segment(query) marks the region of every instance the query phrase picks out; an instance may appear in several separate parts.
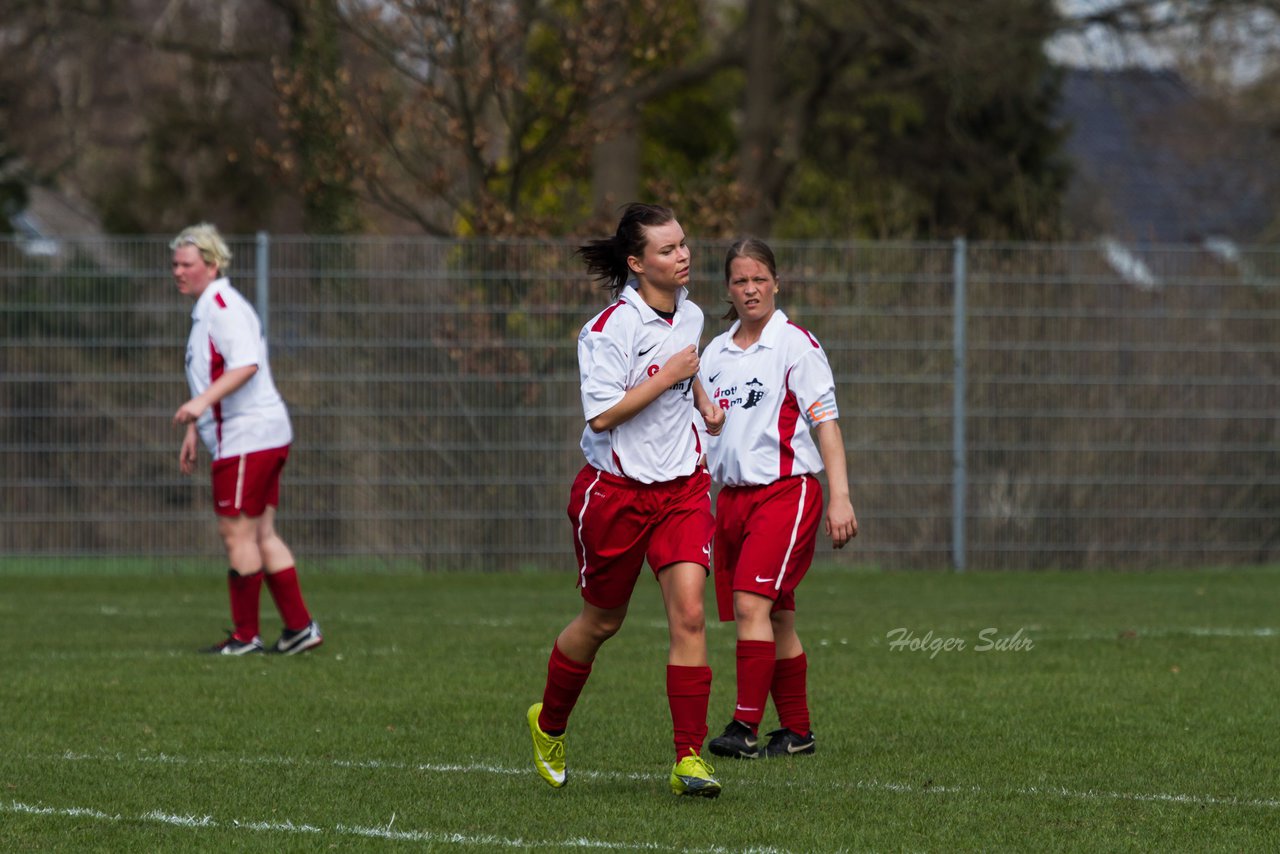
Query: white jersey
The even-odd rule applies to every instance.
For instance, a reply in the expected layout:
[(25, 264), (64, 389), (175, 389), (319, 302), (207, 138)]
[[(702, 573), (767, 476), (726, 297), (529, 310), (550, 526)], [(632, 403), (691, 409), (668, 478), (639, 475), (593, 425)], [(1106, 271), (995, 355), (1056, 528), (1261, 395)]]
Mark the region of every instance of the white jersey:
[(732, 341), (740, 321), (712, 341), (701, 356), (699, 377), (706, 392), (727, 412), (721, 435), (708, 438), (707, 460), (713, 480), (729, 486), (764, 485), (788, 476), (818, 473), (823, 467), (821, 456), (809, 430), (821, 422), (838, 418), (834, 380), (825, 352), (813, 334), (790, 322), (782, 311), (777, 309), (765, 326), (758, 341), (744, 350)]
[[(616, 302), (590, 320), (579, 333), (578, 348), (583, 413), (588, 422), (617, 404), (627, 391), (655, 374), (677, 351), (699, 344), (704, 321), (702, 310), (687, 298), (687, 289), (678, 291), (676, 313), (669, 322), (645, 303), (632, 285), (627, 285)], [(691, 377), (670, 387), (631, 419), (611, 430), (595, 433), (588, 424), (582, 433), (581, 446), (588, 463), (597, 469), (645, 483), (665, 482), (694, 473), (702, 452), (696, 428)]]
[(244, 297), (223, 277), (208, 285), (196, 302), (192, 312), (193, 324), (186, 351), (186, 373), (192, 397), (198, 396), (227, 371), (255, 364), (259, 369), (244, 385), (206, 410), (197, 422), (200, 437), (215, 460), (290, 445), (293, 437), (288, 411), (273, 381), (267, 357), (267, 347), (257, 314)]

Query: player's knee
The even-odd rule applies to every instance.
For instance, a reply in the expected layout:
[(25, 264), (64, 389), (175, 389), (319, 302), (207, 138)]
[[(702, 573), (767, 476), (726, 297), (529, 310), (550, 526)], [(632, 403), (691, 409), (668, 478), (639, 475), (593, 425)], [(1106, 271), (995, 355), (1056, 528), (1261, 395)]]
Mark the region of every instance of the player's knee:
[(617, 634), (623, 623), (623, 616), (610, 615), (590, 622), (589, 631), (597, 642), (602, 643)]
[(701, 603), (692, 603), (688, 606), (677, 609), (672, 615), (670, 629), (674, 636), (695, 639), (705, 637), (705, 617)]

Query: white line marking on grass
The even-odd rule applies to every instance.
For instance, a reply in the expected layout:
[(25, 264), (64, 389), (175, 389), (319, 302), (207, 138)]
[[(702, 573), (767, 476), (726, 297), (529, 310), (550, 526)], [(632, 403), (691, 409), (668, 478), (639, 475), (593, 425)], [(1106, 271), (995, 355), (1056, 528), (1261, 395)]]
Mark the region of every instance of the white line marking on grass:
[(208, 827), (217, 826), (217, 822), (210, 816), (204, 816), (197, 818), (193, 816), (185, 816), (171, 815), (155, 810), (142, 814), (141, 819), (185, 827)]
[[(700, 848), (677, 848), (652, 842), (618, 843), (582, 837), (560, 840), (530, 840), (489, 835), (471, 835), (448, 832), (391, 829), (391, 822), (386, 828), (353, 826), (338, 824), (328, 829), (288, 821), (278, 822), (256, 822), (233, 819), (221, 823), (210, 816), (177, 816), (154, 810), (138, 815), (138, 820), (195, 829), (225, 827), (238, 830), (311, 834), (324, 833), (399, 841), (470, 846), (516, 848), (582, 848), (616, 851), (682, 851), (688, 854), (728, 854), (738, 850), (715, 846)], [(7, 804), (0, 803), (0, 813), (9, 812), (55, 817), (84, 818), (114, 822), (130, 819), (120, 814), (113, 815), (85, 807), (44, 807), (13, 801)], [(772, 848), (750, 848), (743, 854), (786, 854), (785, 850)]]
[(1019, 792), (1036, 795), (1046, 794), (1075, 799), (1096, 799), (1129, 800), (1143, 802), (1160, 802), (1197, 805), (1258, 807), (1271, 809), (1280, 808), (1280, 799), (1258, 799), (1254, 800), (1234, 798), (1161, 793), (1144, 794), (1088, 790), (1080, 792), (1054, 787), (1044, 790), (1030, 787)]
[(1051, 633), (1037, 634), (1033, 635), (1034, 640), (1100, 641), (1158, 639), (1181, 637), (1261, 638), (1280, 637), (1280, 629), (1269, 627), (1246, 628), (1224, 627), (1127, 627), (1104, 633), (1075, 633), (1056, 637)]
[(247, 822), (233, 819), (230, 823), (233, 827), (259, 831), (271, 831), (305, 833), (321, 833), (323, 829), (310, 825), (304, 824), (298, 825), (290, 821), (278, 822)]
[[(191, 759), (162, 753), (129, 757), (119, 753), (84, 754), (68, 751), (54, 757), (28, 755), (28, 759), (45, 761), (51, 758), (69, 761), (107, 761), (147, 763), (213, 765), (224, 764), (296, 766), (321, 765), (341, 768), (380, 769), (437, 773), (482, 773), (504, 776), (524, 776), (533, 774), (530, 767), (506, 767), (485, 763), (409, 763), (374, 759), (364, 760), (319, 760), (284, 757), (236, 757), (225, 759)], [(1170, 793), (1131, 793), (1090, 790), (1079, 791), (1055, 787), (1025, 787), (1006, 790), (989, 790), (976, 786), (919, 785), (872, 780), (851, 781), (840, 787), (874, 791), (887, 791), (905, 794), (970, 794), (985, 795), (1009, 792), (1020, 795), (1040, 797), (1047, 796), (1091, 800), (1122, 800), (1273, 809), (1280, 809), (1280, 799), (1254, 799)], [(574, 777), (615, 781), (665, 780), (666, 776), (640, 772), (601, 771), (581, 770), (574, 768)], [(734, 786), (754, 786), (756, 781), (735, 781)], [(789, 781), (786, 785), (803, 785)]]
[(38, 815), (58, 815), (72, 817), (82, 817), (112, 821), (119, 820), (121, 816), (104, 813), (97, 810), (82, 808), (58, 808), (38, 807), (21, 803), (15, 801), (8, 806), (0, 805), (0, 811), (5, 811)]

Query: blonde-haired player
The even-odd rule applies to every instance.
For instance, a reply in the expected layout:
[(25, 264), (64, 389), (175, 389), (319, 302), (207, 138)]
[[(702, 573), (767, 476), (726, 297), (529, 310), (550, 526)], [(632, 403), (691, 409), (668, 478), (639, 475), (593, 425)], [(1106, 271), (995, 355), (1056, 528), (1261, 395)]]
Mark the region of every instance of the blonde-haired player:
[(212, 455), (211, 476), (215, 511), (229, 564), (228, 583), (233, 629), (226, 640), (201, 651), (224, 655), (243, 655), (264, 652), (259, 629), (259, 598), (264, 579), (283, 621), (283, 633), (270, 652), (292, 655), (318, 646), (324, 641), (318, 625), (311, 617), (301, 594), (293, 555), (274, 527), (280, 480), (293, 436), (287, 408), (273, 381), (260, 321), (253, 308), (225, 277), (232, 253), (214, 225), (202, 223), (186, 228), (171, 241), (173, 278), (179, 292), (195, 300), (185, 362), (191, 398), (177, 409), (172, 422), (187, 425), (179, 456), (180, 470), (189, 475), (195, 470), (198, 438)]

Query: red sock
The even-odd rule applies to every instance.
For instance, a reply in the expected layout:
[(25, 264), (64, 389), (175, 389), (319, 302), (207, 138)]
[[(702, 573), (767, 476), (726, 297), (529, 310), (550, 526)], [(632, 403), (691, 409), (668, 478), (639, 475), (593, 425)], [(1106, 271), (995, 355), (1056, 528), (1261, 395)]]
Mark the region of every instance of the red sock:
[(808, 735), (810, 731), (810, 720), (807, 702), (807, 656), (803, 653), (791, 659), (778, 660), (775, 666), (771, 689), (773, 700), (782, 726), (800, 735)]
[(230, 599), (230, 606), (235, 638), (241, 641), (250, 641), (259, 635), (259, 598), (264, 574), (262, 570), (246, 575), (241, 575), (229, 568), (228, 575), (228, 584)]
[(548, 674), (543, 696), (543, 707), (539, 716), (538, 725), (545, 733), (557, 735), (567, 730), (567, 721), (591, 672), (592, 662), (582, 663), (569, 659), (554, 644), (548, 663)]
[(757, 730), (762, 719), (774, 674), (776, 649), (775, 643), (771, 641), (738, 640), (736, 647), (737, 687), (737, 703), (733, 716), (735, 720), (751, 726), (753, 732)]
[(667, 691), (673, 724), (674, 743), (677, 761), (687, 756), (690, 750), (700, 754), (707, 732), (706, 722), (712, 676), (710, 666), (689, 666), (667, 665)]
[(284, 570), (266, 573), (266, 584), (287, 630), (294, 631), (304, 628), (311, 622), (311, 618), (302, 598), (296, 568), (292, 566)]

